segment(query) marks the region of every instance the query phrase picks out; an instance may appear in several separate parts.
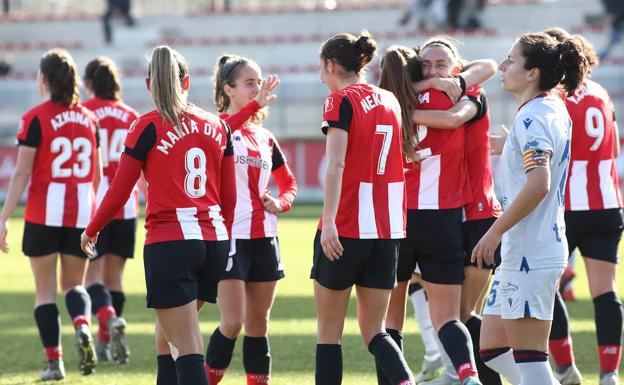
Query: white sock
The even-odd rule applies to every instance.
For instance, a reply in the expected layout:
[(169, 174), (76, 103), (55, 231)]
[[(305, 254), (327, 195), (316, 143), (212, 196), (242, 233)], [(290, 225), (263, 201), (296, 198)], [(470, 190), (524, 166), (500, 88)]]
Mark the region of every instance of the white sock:
[(410, 297), (413, 305), (415, 318), (418, 323), (421, 337), (425, 350), (425, 359), (429, 361), (435, 361), (438, 357), (440, 353), (436, 342), (437, 334), (431, 322), (428, 302), (424, 289), (419, 289), (411, 294)]
[(551, 385), (558, 384), (558, 382), (554, 382), (554, 378), (548, 361), (543, 361), (539, 362), (522, 362), (517, 364), (521, 377), (521, 381), (520, 385), (531, 385), (538, 384)]
[(518, 366), (515, 361), (513, 355), (513, 350), (509, 349), (504, 353), (497, 356), (496, 357), (484, 362), (486, 365), (503, 376), (513, 385), (519, 385), (521, 382), (521, 375)]
[(441, 357), (446, 373), (449, 377), (453, 379), (458, 380), (459, 378), (452, 362), (446, 352), (441, 342), (435, 333), (435, 338), (437, 346), (440, 352)]

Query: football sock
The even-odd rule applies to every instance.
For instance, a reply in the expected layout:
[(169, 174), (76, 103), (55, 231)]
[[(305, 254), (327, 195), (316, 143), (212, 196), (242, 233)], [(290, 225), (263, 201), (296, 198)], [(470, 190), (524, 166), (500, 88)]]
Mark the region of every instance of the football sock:
[(553, 312), (553, 319), (549, 339), (549, 350), (555, 364), (555, 370), (559, 373), (561, 373), (574, 363), (574, 358), (572, 340), (569, 331), (569, 318), (565, 304), (559, 292), (557, 290), (555, 297)]
[(86, 289), (90, 297), (92, 305), (92, 312), (95, 314), (99, 324), (98, 335), (98, 341), (108, 342), (110, 339), (109, 331), (107, 325), (109, 319), (116, 316), (115, 310), (112, 305), (112, 299), (110, 294), (103, 284), (96, 283), (91, 285)]
[(50, 303), (37, 306), (34, 311), (34, 316), (47, 359), (50, 360), (60, 360), (62, 357), (61, 338), (60, 329), (60, 318), (58, 309), (55, 303)]
[(548, 354), (544, 352), (532, 350), (517, 350), (513, 353), (521, 378), (520, 385), (533, 385), (538, 384), (549, 385), (553, 384), (554, 379), (548, 360)]
[(466, 321), (465, 324), (470, 334), (473, 346), (474, 357), (479, 379), (483, 384), (492, 385), (502, 385), (502, 380), (499, 374), (495, 371), (486, 366), (479, 355), (480, 347), (479, 343), (481, 326), (482, 321), (480, 317), (476, 315), (474, 315)]
[[(387, 332), (398, 347), (400, 351), (403, 351), (403, 336), (401, 331), (394, 329), (386, 329), (386, 333)], [(391, 385), (388, 379), (380, 365), (376, 359), (376, 370), (378, 385)]]
[(622, 305), (620, 300), (614, 292), (607, 292), (593, 299), (595, 315), (595, 321), (601, 372), (617, 372), (620, 364), (622, 352), (621, 347), (623, 315), (622, 314)]
[(177, 385), (177, 380), (176, 367), (175, 362), (170, 354), (166, 355), (157, 355), (157, 385)]
[(247, 385), (253, 385), (268, 384), (271, 367), (271, 358), (268, 337), (256, 337), (244, 336), (243, 341), (243, 364), (247, 377)]
[(181, 356), (175, 360), (175, 365), (178, 385), (208, 385), (208, 381), (204, 369), (204, 364), (203, 366), (204, 359), (201, 354), (191, 354), (187, 355)]
[(499, 373), (509, 381), (513, 385), (519, 385), (521, 381), (520, 373), (517, 365), (514, 359), (513, 352), (509, 347), (486, 349), (480, 351), (480, 356), (486, 366)]
[(75, 328), (77, 328), (83, 324), (89, 325), (89, 321), (91, 310), (91, 302), (87, 292), (83, 286), (76, 286), (68, 291), (65, 296), (66, 306)]
[(446, 352), (436, 333), (435, 337), (436, 345), (439, 353), (438, 356), (441, 360), (445, 371), (447, 375), (451, 378), (455, 380), (459, 380), (454, 366)]
[(341, 345), (335, 344), (317, 344), (316, 349), (316, 358), (315, 381), (315, 385), (340, 385), (342, 382), (343, 366)]
[(205, 361), (206, 359), (206, 372), (208, 379), (210, 385), (215, 385), (219, 383), (223, 377), (231, 361), (232, 355), (235, 345), (236, 339), (230, 339), (224, 336), (217, 326), (211, 337), (208, 346)]
[(368, 345), (368, 349), (375, 357), (376, 361), (386, 375), (392, 385), (413, 384), (413, 376), (404, 358), (402, 353), (397, 345), (387, 333), (380, 333), (375, 336)]
[(425, 359), (429, 361), (435, 361), (438, 357), (440, 353), (436, 340), (437, 336), (431, 321), (426, 293), (420, 284), (413, 284), (409, 286), (409, 295), (413, 305), (415, 318), (419, 326), (420, 334), (425, 350)]
[(112, 300), (112, 305), (115, 310), (116, 314), (121, 317), (126, 299), (124, 292), (118, 291), (110, 291), (110, 293)]
[(477, 377), (477, 372), (473, 354), (473, 348), (469, 333), (465, 325), (457, 320), (452, 320), (443, 325), (438, 332), (438, 336), (440, 341), (453, 364), (461, 383), (468, 377)]

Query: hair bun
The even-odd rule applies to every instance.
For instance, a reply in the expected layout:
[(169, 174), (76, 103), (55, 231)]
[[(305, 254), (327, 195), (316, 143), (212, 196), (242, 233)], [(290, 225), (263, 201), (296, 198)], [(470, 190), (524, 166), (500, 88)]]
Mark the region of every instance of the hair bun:
[(364, 30), (354, 43), (355, 48), (360, 51), (367, 56), (372, 56), (377, 48), (377, 43), (373, 39), (371, 35), (368, 31)]
[(220, 67), (224, 65), (226, 63), (232, 59), (233, 59), (233, 55), (223, 55), (219, 58), (218, 62), (218, 66)]

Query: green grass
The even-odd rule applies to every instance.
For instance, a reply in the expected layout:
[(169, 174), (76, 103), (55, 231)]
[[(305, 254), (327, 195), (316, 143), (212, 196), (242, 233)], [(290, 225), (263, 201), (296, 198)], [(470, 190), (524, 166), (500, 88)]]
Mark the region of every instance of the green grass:
[[(284, 217), (280, 222), (280, 240), (287, 277), (278, 284), (278, 295), (272, 313), (270, 333), (273, 361), (272, 385), (294, 384), (303, 385), (314, 383), (316, 317), (312, 293), (312, 283), (308, 278), (311, 265), (312, 243), (318, 219), (319, 207), (305, 206)], [(12, 251), (7, 255), (0, 255), (0, 384), (6, 385), (29, 384), (37, 381), (44, 359), (36, 327), (32, 315), (34, 299), (34, 284), (27, 259), (20, 252), (23, 221), (16, 218), (10, 222), (9, 243)], [(68, 375), (65, 384), (154, 384), (156, 373), (153, 329), (154, 313), (145, 307), (145, 291), (141, 247), (144, 233), (141, 229), (138, 233), (137, 258), (128, 263), (124, 282), (128, 299), (124, 313), (128, 323), (128, 332), (132, 355), (129, 365), (121, 366), (106, 363), (99, 365), (95, 374), (85, 377), (77, 373), (76, 353), (73, 346), (73, 332), (62, 297), (57, 297), (63, 325), (64, 356)], [(586, 379), (584, 384), (597, 385), (597, 364), (593, 318), (593, 306), (588, 293), (583, 264), (579, 263), (577, 270), (580, 278), (576, 283), (577, 301), (568, 305), (573, 320), (571, 325), (577, 363)], [(373, 360), (360, 338), (355, 317), (355, 306), (352, 302), (345, 329), (344, 344), (344, 385), (376, 384)], [(406, 358), (414, 371), (418, 370), (423, 352), (410, 308), (405, 332)], [(222, 385), (245, 384), (241, 360), (241, 347), (238, 343), (231, 366)], [(218, 312), (215, 306), (205, 306), (201, 314), (201, 327), (206, 339), (218, 323)], [(620, 293), (624, 289), (620, 283)]]

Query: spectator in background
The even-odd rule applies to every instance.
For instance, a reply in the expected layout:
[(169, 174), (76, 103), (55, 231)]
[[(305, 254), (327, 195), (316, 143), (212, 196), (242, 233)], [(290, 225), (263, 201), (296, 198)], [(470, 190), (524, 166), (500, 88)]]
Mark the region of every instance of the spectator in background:
[(599, 54), (601, 60), (607, 57), (615, 46), (621, 41), (624, 30), (624, 1), (620, 0), (602, 0), (606, 11), (611, 20), (612, 31), (606, 47)]
[(447, 21), (449, 29), (466, 28), (481, 28), (481, 14), (486, 4), (486, 0), (447, 0)]
[(11, 71), (12, 67), (10, 63), (6, 60), (2, 59), (0, 59), (0, 77), (7, 76)]
[(414, 14), (417, 18), (417, 25), (419, 29), (440, 29), (445, 27), (446, 21), (446, 0), (411, 0), (399, 22), (403, 26), (407, 25)]
[(112, 34), (111, 19), (115, 11), (118, 11), (124, 18), (127, 26), (134, 26), (135, 22), (131, 14), (131, 0), (107, 0), (107, 9), (104, 15), (103, 20), (104, 29), (105, 35), (105, 40), (108, 44), (112, 43)]
[(210, 8), (213, 12), (217, 10), (217, 3), (222, 3), (223, 7), (223, 10), (227, 12), (232, 10), (234, 6), (234, 0), (224, 0), (220, 1), (216, 0), (211, 0), (210, 3)]

